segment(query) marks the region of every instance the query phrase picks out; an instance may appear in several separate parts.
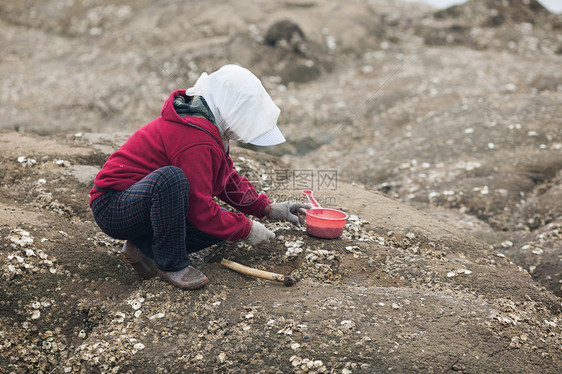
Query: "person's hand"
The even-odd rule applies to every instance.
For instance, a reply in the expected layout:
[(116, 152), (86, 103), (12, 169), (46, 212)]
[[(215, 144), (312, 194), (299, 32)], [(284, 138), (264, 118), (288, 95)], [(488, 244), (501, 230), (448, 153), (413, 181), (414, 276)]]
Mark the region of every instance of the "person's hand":
[(275, 238), (275, 234), (271, 231), (267, 229), (264, 225), (257, 221), (252, 221), (252, 226), (251, 230), (249, 234), (244, 241), (249, 245), (253, 246), (263, 242), (269, 242), (269, 240)]
[(287, 201), (282, 203), (273, 203), (268, 206), (265, 211), (267, 218), (274, 220), (283, 220), (288, 221), (298, 226), (299, 225), (305, 222), (304, 214), (305, 215), (307, 209), (311, 209), (312, 205), (307, 203), (291, 202)]

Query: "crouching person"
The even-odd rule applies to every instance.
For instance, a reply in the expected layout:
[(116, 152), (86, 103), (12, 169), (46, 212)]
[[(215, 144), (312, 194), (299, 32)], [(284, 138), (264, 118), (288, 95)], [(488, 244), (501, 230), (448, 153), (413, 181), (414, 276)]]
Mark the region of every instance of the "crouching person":
[[(280, 111), (256, 76), (246, 69), (235, 65), (226, 65), (209, 75), (203, 73), (192, 88), (172, 92), (161, 110), (161, 116), (137, 130), (107, 161), (96, 177), (91, 191), (90, 204), (95, 221), (106, 234), (117, 239), (126, 240), (120, 255), (144, 278), (158, 277), (182, 289), (197, 289), (209, 283), (207, 277), (200, 271), (190, 265), (189, 255), (219, 242), (245, 240), (250, 246), (271, 240), (275, 235), (256, 219), (248, 219), (246, 215), (277, 220), (286, 220), (298, 225), (304, 209), (311, 208), (308, 204), (293, 202), (273, 203), (265, 194), (258, 194), (249, 181), (236, 173), (229, 155), (229, 139), (261, 146), (270, 146), (286, 141), (276, 124)], [(214, 200), (216, 196), (239, 212), (224, 211)]]

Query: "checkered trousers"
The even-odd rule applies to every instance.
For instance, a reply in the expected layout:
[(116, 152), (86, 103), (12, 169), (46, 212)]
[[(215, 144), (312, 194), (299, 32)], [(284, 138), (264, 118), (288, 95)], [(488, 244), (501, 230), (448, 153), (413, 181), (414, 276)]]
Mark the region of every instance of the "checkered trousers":
[(158, 268), (164, 271), (178, 271), (190, 265), (188, 254), (201, 250), (223, 240), (202, 232), (186, 222), (188, 210), (189, 183), (183, 171), (179, 168), (172, 166), (166, 166), (154, 171), (124, 191), (108, 191), (94, 200), (92, 204), (92, 210), (95, 221), (105, 233), (114, 238), (124, 240), (130, 240), (149, 257), (153, 258)]

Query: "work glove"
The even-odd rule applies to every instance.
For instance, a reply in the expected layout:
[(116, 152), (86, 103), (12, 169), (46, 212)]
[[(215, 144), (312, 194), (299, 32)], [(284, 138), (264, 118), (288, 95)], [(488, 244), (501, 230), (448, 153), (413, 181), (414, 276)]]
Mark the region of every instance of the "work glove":
[(267, 229), (264, 225), (257, 221), (251, 221), (252, 227), (249, 234), (244, 241), (249, 245), (254, 246), (260, 243), (264, 242), (268, 242), (272, 239), (275, 238), (275, 234), (271, 231)]
[(307, 203), (291, 202), (287, 201), (282, 203), (271, 203), (271, 209), (267, 215), (267, 218), (274, 220), (283, 220), (288, 221), (298, 226), (305, 222), (305, 214), (307, 209), (311, 209), (312, 205)]

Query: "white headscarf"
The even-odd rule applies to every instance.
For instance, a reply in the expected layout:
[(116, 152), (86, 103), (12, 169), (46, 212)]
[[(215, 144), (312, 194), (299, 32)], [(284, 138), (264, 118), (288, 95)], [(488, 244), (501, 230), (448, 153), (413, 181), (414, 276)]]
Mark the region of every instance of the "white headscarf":
[(199, 77), (194, 86), (186, 90), (186, 96), (200, 95), (205, 99), (214, 116), (222, 137), (241, 142), (267, 146), (282, 143), (285, 139), (276, 125), (280, 110), (267, 92), (258, 78), (248, 70), (236, 65), (226, 65), (211, 74), (204, 73)]

